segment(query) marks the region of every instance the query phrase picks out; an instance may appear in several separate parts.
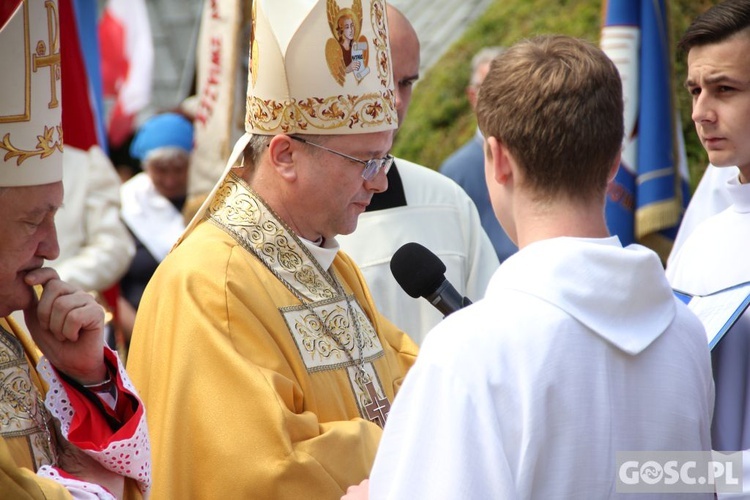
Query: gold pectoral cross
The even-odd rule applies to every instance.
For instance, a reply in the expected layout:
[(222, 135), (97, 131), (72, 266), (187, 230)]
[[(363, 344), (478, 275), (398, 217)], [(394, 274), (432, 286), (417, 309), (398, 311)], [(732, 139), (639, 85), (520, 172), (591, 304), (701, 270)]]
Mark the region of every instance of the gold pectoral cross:
[(37, 42), (36, 51), (33, 55), (32, 60), (34, 73), (40, 68), (48, 67), (50, 72), (50, 84), (51, 98), (47, 108), (52, 109), (58, 107), (57, 90), (56, 82), (60, 79), (59, 25), (57, 10), (54, 2), (49, 1), (45, 1), (45, 7), (47, 11), (49, 51), (43, 39)]
[(364, 386), (368, 396), (368, 400), (364, 406), (364, 409), (368, 420), (377, 424), (382, 428), (385, 424), (389, 413), (391, 405), (387, 397), (380, 398), (377, 393), (372, 380), (368, 380)]

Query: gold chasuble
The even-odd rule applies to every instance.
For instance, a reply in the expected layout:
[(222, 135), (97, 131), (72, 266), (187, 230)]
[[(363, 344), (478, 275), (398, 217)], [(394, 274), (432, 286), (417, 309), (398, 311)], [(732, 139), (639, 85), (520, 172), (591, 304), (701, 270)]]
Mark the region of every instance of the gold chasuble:
[[(71, 492), (59, 482), (37, 474), (40, 468), (58, 465), (59, 449), (65, 438), (60, 435), (59, 424), (43, 402), (49, 390), (54, 395), (56, 389), (50, 389), (36, 368), (42, 355), (29, 336), (9, 317), (0, 319), (0, 499), (39, 499), (52, 500), (73, 498)], [(111, 469), (112, 460), (128, 460), (136, 469), (140, 458), (130, 454), (129, 438), (138, 439), (144, 436), (127, 432), (112, 434), (85, 430), (79, 431), (72, 445), (80, 447), (80, 441), (85, 442), (87, 449), (96, 452), (115, 450), (113, 459), (101, 460), (100, 464)], [(124, 494), (126, 499), (139, 499), (143, 498), (136, 481), (126, 477)], [(94, 408), (71, 403), (67, 408), (72, 413), (67, 421), (84, 418)], [(75, 490), (80, 493), (84, 487)]]
[(213, 199), (206, 218), (159, 266), (142, 298), (130, 351), (128, 369), (145, 402), (152, 441), (153, 471), (152, 498), (338, 499), (348, 487), (368, 477), (382, 431), (380, 425), (417, 351), (415, 343), (377, 312), (363, 278), (352, 259), (339, 251), (329, 271), (322, 269), (304, 245), (242, 180), (229, 174)]
[(47, 388), (35, 370), (40, 354), (27, 337), (10, 318), (0, 318), (0, 396), (0, 498), (37, 499), (66, 499), (72, 497), (62, 486), (51, 480), (39, 477), (34, 473), (40, 466), (52, 464), (54, 460), (53, 428), (55, 423), (42, 402)]

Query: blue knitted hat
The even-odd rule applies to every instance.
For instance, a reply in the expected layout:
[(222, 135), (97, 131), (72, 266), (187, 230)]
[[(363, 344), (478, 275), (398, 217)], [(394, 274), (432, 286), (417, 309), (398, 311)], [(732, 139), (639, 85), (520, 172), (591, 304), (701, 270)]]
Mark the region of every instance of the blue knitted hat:
[(166, 147), (177, 147), (189, 152), (193, 150), (193, 126), (191, 122), (181, 115), (174, 113), (163, 113), (155, 116), (146, 121), (139, 129), (132, 142), (130, 148), (131, 156), (142, 161), (151, 151)]

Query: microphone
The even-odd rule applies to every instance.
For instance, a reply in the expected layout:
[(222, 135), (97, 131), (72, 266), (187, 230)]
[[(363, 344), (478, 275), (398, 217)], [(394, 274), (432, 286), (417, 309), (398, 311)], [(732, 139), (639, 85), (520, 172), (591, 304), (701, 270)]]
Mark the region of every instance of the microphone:
[(390, 262), (390, 269), (395, 279), (406, 293), (414, 298), (423, 297), (446, 316), (472, 303), (468, 298), (461, 296), (444, 275), (446, 268), (444, 263), (435, 254), (425, 247), (414, 242), (404, 244), (395, 252)]

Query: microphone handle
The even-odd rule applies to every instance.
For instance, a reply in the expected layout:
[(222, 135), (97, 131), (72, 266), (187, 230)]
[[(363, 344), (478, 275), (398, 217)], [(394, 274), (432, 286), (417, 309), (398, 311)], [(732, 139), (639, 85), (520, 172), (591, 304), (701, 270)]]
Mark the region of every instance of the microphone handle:
[(446, 316), (464, 307), (466, 298), (461, 296), (448, 280), (444, 280), (433, 293), (424, 296), (430, 303)]

